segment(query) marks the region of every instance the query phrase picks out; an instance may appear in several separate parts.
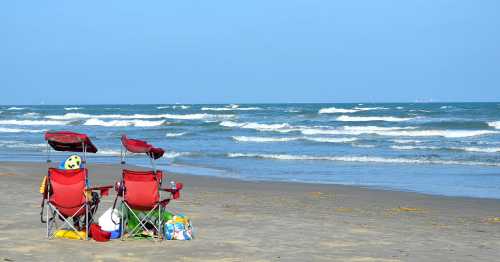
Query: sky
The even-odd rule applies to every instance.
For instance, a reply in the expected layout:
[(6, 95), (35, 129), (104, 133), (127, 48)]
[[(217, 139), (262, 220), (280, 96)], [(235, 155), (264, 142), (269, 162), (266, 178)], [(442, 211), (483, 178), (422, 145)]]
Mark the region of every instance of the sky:
[(313, 0), (191, 1), (24, 1), (0, 1), (0, 104), (42, 104), (189, 103), (341, 102), (483, 101), (500, 101), (500, 0), (465, 1), (421, 0), (379, 0), (321, 1)]

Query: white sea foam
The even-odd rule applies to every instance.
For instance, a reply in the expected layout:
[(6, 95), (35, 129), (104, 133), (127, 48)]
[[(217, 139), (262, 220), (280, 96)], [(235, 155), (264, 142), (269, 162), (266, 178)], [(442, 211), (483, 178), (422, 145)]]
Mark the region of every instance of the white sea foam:
[(488, 124), (491, 128), (492, 127), (496, 129), (500, 129), (500, 121), (496, 121), (492, 122), (488, 122)]
[(191, 106), (181, 105), (175, 105), (171, 107), (174, 109), (179, 109), (177, 108), (184, 109), (189, 109), (190, 107)]
[(239, 136), (233, 136), (232, 139), (241, 142), (269, 143), (270, 142), (285, 142), (301, 140), (311, 141), (321, 143), (343, 143), (352, 142), (358, 139), (354, 138), (348, 138), (340, 137), (342, 138), (322, 137), (259, 137)]
[(390, 108), (382, 107), (355, 107), (354, 109), (362, 111), (378, 110), (387, 110)]
[(239, 136), (233, 136), (232, 139), (241, 142), (252, 142), (259, 143), (278, 142), (285, 142), (298, 140), (301, 138), (295, 137), (257, 137)]
[(188, 156), (192, 154), (189, 152), (183, 152), (167, 151), (169, 152), (164, 152), (166, 153), (162, 156), (165, 158), (169, 158), (170, 159), (184, 156)]
[(455, 147), (451, 149), (460, 150), (461, 150), (469, 152), (475, 152), (492, 153), (496, 153), (500, 152), (500, 147), (491, 147), (487, 148), (477, 147)]
[(439, 147), (431, 146), (406, 146), (395, 145), (391, 146), (392, 149), (401, 150), (435, 150), (440, 149)]
[(243, 153), (230, 153), (226, 155), (231, 158), (260, 158), (264, 159), (287, 160), (302, 160), (311, 161), (315, 160), (324, 161), (332, 161), (355, 162), (366, 162), (383, 163), (406, 164), (430, 164), (453, 165), (477, 165), (496, 166), (500, 166), (500, 163), (490, 162), (459, 161), (447, 160), (418, 159), (402, 158), (390, 158), (366, 156), (321, 156), (299, 155), (277, 154), (265, 154)]
[(61, 121), (45, 120), (0, 120), (0, 124), (3, 125), (13, 125), (32, 126), (37, 126), (56, 125), (64, 125), (68, 122)]
[(277, 124), (263, 124), (251, 122), (241, 123), (239, 123), (231, 121), (224, 121), (220, 123), (221, 126), (228, 127), (235, 127), (249, 129), (253, 129), (261, 131), (277, 131), (281, 130), (286, 132), (290, 127), (291, 126), (287, 123)]
[(327, 143), (345, 143), (352, 142), (357, 140), (357, 138), (336, 137), (335, 138), (331, 137), (330, 137), (304, 137), (303, 139), (316, 142)]
[(232, 115), (223, 115), (201, 114), (155, 114), (151, 115), (147, 114), (137, 114), (129, 115), (113, 114), (93, 115), (77, 113), (68, 113), (64, 115), (50, 115), (45, 117), (49, 119), (60, 120), (65, 120), (84, 119), (88, 118), (109, 119), (158, 119), (165, 118), (169, 119), (190, 120), (213, 119), (224, 118), (222, 119), (235, 117)]
[(351, 127), (347, 126), (342, 128), (336, 129), (303, 128), (301, 131), (304, 135), (319, 135), (323, 134), (334, 135), (350, 135), (373, 134), (382, 136), (411, 137), (431, 137), (438, 136), (450, 138), (470, 137), (493, 134), (498, 134), (498, 131), (482, 130), (412, 130), (416, 128), (414, 127), (396, 128), (388, 127), (364, 126), (366, 127)]
[(177, 137), (185, 135), (187, 132), (181, 132), (179, 133), (168, 133), (167, 132), (166, 137)]
[(163, 120), (157, 121), (137, 120), (139, 119), (127, 120), (118, 120), (104, 121), (99, 119), (94, 118), (87, 120), (83, 125), (92, 126), (117, 127), (133, 126), (138, 127), (149, 127), (160, 126), (164, 124), (166, 122)]
[(362, 110), (351, 109), (347, 109), (341, 108), (329, 107), (331, 108), (323, 108), (318, 111), (319, 114), (325, 114), (342, 113), (352, 113), (357, 112)]
[(97, 154), (104, 155), (117, 156), (121, 155), (121, 151), (120, 150), (106, 149), (99, 149), (97, 153)]
[(365, 116), (367, 117), (359, 116), (352, 116), (342, 115), (338, 117), (335, 119), (338, 121), (359, 122), (372, 121), (379, 121), (398, 122), (411, 120), (414, 118), (405, 118), (389, 116)]
[(165, 109), (171, 107), (169, 106), (159, 106), (155, 108), (159, 109)]
[(0, 132), (5, 133), (39, 133), (47, 131), (47, 130), (42, 129), (42, 130), (27, 129), (23, 129), (11, 128), (0, 127)]
[(23, 114), (24, 117), (32, 118), (35, 117), (37, 117), (41, 114), (34, 112), (31, 112)]
[(217, 108), (211, 107), (202, 107), (201, 110), (204, 111), (233, 111), (237, 110), (242, 111), (251, 111), (262, 110), (262, 108), (256, 107), (248, 107), (244, 108), (240, 107), (221, 107)]
[(35, 148), (44, 148), (48, 145), (44, 143), (32, 144), (20, 142), (17, 143), (10, 143), (6, 145), (5, 146), (5, 147), (10, 148), (26, 148), (30, 149)]
[(14, 110), (23, 110), (26, 108), (18, 107), (10, 107), (5, 110), (7, 110), (11, 111)]
[(84, 109), (81, 107), (65, 107), (64, 109), (67, 111), (77, 110)]
[(416, 143), (420, 143), (423, 141), (417, 140), (401, 139), (394, 139), (396, 140), (391, 140), (394, 142), (400, 144), (408, 144), (413, 143), (418, 144)]

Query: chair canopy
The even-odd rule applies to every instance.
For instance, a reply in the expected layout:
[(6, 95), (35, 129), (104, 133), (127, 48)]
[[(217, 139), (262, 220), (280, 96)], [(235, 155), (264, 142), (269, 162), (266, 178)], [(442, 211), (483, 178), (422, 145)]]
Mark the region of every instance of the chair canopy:
[(45, 139), (52, 148), (57, 151), (78, 152), (84, 152), (84, 147), (86, 148), (86, 152), (95, 153), (97, 152), (97, 148), (93, 144), (90, 139), (87, 135), (69, 131), (50, 131), (45, 133)]
[(134, 153), (144, 153), (152, 158), (156, 160), (163, 156), (164, 152), (165, 152), (162, 148), (158, 148), (154, 147), (150, 144), (145, 141), (136, 139), (130, 139), (125, 135), (123, 135), (121, 139), (123, 145), (126, 149), (128, 151)]

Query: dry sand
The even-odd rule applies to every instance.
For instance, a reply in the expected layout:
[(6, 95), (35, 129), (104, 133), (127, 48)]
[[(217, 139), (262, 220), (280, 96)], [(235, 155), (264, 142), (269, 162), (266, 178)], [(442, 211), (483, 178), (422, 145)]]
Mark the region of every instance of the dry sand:
[[(39, 222), (40, 200), (38, 188), (42, 176), (46, 174), (45, 164), (0, 162), (0, 258), (4, 261), (232, 261), (500, 261), (500, 200), (440, 197), (413, 193), (385, 191), (346, 186), (288, 183), (250, 182), (216, 178), (175, 174), (167, 178), (185, 182), (185, 187), (181, 200), (171, 205), (174, 209), (190, 216), (197, 230), (196, 240), (190, 241), (171, 241), (155, 242), (147, 240), (113, 241), (104, 243), (76, 240), (46, 240), (45, 235), (45, 225)], [(109, 165), (90, 165), (92, 184), (109, 184), (120, 177), (120, 167)], [(114, 191), (100, 206), (101, 212), (112, 205)]]

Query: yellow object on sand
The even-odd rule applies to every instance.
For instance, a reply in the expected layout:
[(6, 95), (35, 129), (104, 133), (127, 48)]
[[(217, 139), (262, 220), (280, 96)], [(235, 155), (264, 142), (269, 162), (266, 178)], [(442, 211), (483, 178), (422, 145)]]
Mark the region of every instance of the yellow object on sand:
[(81, 240), (85, 240), (86, 238), (86, 233), (83, 231), (64, 230), (57, 230), (54, 235), (55, 237), (55, 238), (74, 239)]
[(45, 192), (47, 181), (47, 176), (44, 176), (44, 177), (40, 185), (39, 192), (42, 194), (46, 193)]

